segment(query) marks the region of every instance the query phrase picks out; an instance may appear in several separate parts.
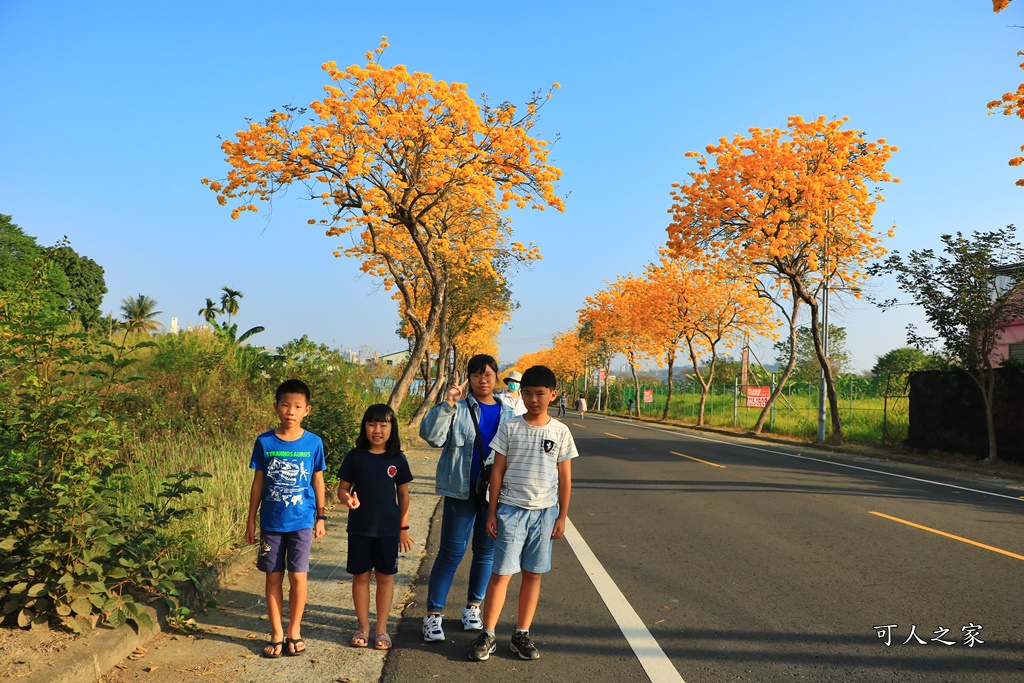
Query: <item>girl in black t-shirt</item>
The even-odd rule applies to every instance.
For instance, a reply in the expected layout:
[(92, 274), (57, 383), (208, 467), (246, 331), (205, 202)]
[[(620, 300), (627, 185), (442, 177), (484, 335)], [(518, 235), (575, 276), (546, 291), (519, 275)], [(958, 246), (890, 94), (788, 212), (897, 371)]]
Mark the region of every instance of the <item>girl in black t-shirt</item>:
[(409, 535), (409, 483), (413, 478), (407, 461), (401, 449), (396, 416), (392, 409), (383, 403), (369, 406), (363, 417), (355, 448), (346, 455), (339, 470), (338, 499), (349, 508), (347, 571), (353, 575), (352, 588), (358, 626), (350, 641), (352, 647), (366, 647), (369, 643), (369, 612), (371, 571), (376, 573), (376, 624), (374, 648), (384, 650), (390, 649), (392, 642), (387, 630), (387, 621), (392, 606), (398, 551), (409, 552), (415, 540)]

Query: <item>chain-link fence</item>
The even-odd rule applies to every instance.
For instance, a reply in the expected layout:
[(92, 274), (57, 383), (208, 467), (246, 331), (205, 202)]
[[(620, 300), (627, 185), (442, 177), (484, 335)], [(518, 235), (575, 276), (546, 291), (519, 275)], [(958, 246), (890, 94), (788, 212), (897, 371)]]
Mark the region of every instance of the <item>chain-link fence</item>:
[[(899, 443), (907, 439), (909, 420), (908, 373), (892, 373), (865, 378), (849, 374), (838, 378), (835, 384), (844, 441), (876, 445)], [(763, 431), (808, 438), (817, 436), (819, 409), (819, 382), (790, 381), (784, 386), (764, 425)], [(714, 384), (708, 390), (704, 410), (704, 425), (749, 429), (754, 427), (762, 408), (748, 406), (745, 388), (735, 382), (727, 384)], [(692, 379), (675, 380), (668, 415), (668, 419), (686, 424), (697, 424), (701, 393), (701, 385)], [(638, 410), (642, 417), (662, 418), (668, 394), (667, 382), (642, 382), (634, 413)], [(635, 393), (633, 383), (621, 378), (602, 389), (602, 409), (614, 414), (624, 414)], [(593, 410), (597, 406), (597, 388), (592, 386), (587, 397)], [(831, 434), (831, 419), (826, 405), (827, 433)]]

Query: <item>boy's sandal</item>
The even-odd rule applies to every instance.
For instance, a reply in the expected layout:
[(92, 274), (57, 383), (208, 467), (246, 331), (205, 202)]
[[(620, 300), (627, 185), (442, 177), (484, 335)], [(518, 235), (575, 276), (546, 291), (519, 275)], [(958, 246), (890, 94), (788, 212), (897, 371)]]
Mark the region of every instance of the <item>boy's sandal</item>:
[(356, 631), (352, 636), (349, 643), (351, 647), (364, 648), (368, 646), (368, 634), (364, 631)]
[(267, 658), (280, 658), (284, 645), (284, 641), (268, 641), (261, 652), (262, 657)]
[[(296, 656), (304, 654), (306, 650), (304, 642), (302, 638), (286, 638), (286, 643), (288, 646), (285, 651), (289, 656)], [(302, 645), (301, 649), (297, 646)]]
[(374, 648), (378, 650), (389, 650), (392, 646), (392, 641), (388, 633), (378, 633), (375, 638)]

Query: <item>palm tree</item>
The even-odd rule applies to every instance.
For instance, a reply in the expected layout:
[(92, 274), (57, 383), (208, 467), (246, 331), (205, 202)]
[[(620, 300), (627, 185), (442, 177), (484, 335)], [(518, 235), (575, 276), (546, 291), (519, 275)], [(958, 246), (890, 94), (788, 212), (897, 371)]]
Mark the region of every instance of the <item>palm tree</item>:
[(162, 325), (153, 318), (164, 312), (156, 310), (157, 302), (153, 299), (140, 293), (135, 297), (129, 297), (121, 300), (121, 309), (123, 318), (130, 329), (140, 329), (148, 333), (158, 330)]
[(228, 315), (228, 319), (227, 324), (230, 325), (232, 316), (238, 312), (239, 308), (238, 299), (243, 298), (243, 292), (224, 286), (222, 289), (223, 293), (221, 297), (221, 305), (222, 311)]
[(216, 307), (216, 306), (211, 298), (206, 298), (206, 305), (198, 311), (198, 315), (202, 316), (208, 323), (215, 324), (215, 320), (216, 316), (224, 312), (222, 309)]

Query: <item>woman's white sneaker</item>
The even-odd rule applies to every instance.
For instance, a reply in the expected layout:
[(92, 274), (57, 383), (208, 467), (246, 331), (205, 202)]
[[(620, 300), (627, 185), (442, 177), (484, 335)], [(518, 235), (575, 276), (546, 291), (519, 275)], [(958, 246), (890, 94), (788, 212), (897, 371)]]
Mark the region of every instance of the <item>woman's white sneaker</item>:
[(438, 614), (428, 614), (423, 619), (423, 624), (422, 629), (424, 642), (445, 641), (445, 636), (442, 627), (442, 615)]
[(462, 623), (465, 631), (480, 631), (483, 627), (481, 616), (481, 611), (479, 606), (471, 605), (462, 609)]

